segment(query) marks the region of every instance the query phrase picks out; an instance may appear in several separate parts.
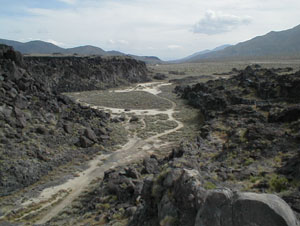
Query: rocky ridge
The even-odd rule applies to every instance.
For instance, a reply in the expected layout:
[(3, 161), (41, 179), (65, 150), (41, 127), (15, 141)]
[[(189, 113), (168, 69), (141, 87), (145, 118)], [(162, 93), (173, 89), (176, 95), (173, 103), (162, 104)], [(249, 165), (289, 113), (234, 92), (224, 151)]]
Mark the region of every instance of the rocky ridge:
[(109, 144), (110, 134), (109, 121), (110, 115), (101, 111), (79, 105), (60, 93), (70, 91), (88, 90), (98, 88), (100, 83), (109, 86), (116, 86), (121, 84), (148, 80), (146, 67), (144, 63), (125, 58), (99, 58), (80, 57), (60, 58), (56, 57), (50, 58), (37, 57), (24, 59), (20, 53), (14, 51), (11, 47), (0, 45), (0, 165), (0, 196), (5, 196), (37, 182), (52, 171), (69, 162), (88, 160), (94, 155), (105, 150), (105, 146)]
[(24, 57), (25, 68), (36, 80), (47, 84), (51, 90), (58, 93), (65, 92), (74, 92), (109, 88), (132, 83), (150, 81), (147, 68), (144, 62), (135, 60), (128, 57), (74, 57)]
[[(160, 163), (161, 171), (157, 176), (146, 178), (141, 192), (144, 202), (137, 210), (129, 225), (208, 225), (212, 226), (223, 225), (299, 225), (294, 213), (299, 217), (299, 141), (299, 134), (300, 72), (293, 73), (291, 68), (275, 69), (267, 70), (255, 65), (255, 67), (248, 67), (229, 79), (219, 79), (184, 87), (176, 87), (175, 91), (191, 105), (199, 109), (203, 119), (200, 134), (195, 142), (183, 144)], [(282, 199), (265, 193), (274, 193), (280, 196), (290, 205), (293, 211)], [(245, 194), (241, 190), (251, 192)], [(263, 194), (251, 193), (258, 192)]]
[(90, 192), (82, 196), (75, 205), (77, 208), (70, 210), (73, 214), (68, 216), (64, 212), (49, 223), (56, 225), (66, 222), (80, 221), (94, 225), (100, 224), (107, 225), (154, 226), (158, 225), (167, 226), (218, 226), (282, 225), (294, 226), (299, 225), (298, 221), (300, 212), (299, 171), (299, 96), (300, 72), (293, 73), (290, 68), (266, 70), (257, 66), (248, 67), (229, 79), (219, 79), (193, 85), (177, 87), (175, 91), (191, 105), (199, 109), (203, 120), (199, 121), (202, 126), (196, 141), (183, 143), (163, 159), (153, 155), (141, 162), (107, 171), (102, 181), (94, 184)]

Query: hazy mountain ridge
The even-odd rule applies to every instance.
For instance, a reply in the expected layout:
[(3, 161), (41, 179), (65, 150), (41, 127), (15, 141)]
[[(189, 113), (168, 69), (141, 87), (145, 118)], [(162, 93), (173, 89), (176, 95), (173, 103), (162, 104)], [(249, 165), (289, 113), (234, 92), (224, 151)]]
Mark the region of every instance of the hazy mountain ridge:
[(139, 56), (127, 54), (114, 50), (110, 51), (106, 51), (98, 47), (93, 46), (89, 45), (82, 46), (71, 48), (62, 48), (51, 43), (42, 41), (32, 41), (24, 43), (12, 40), (0, 39), (0, 44), (3, 44), (11, 46), (16, 50), (24, 54), (64, 54), (71, 55), (75, 54), (82, 55), (88, 55), (111, 56), (129, 56), (135, 59), (143, 61), (147, 63), (163, 63), (158, 57), (150, 56)]
[(215, 48), (211, 50), (207, 49), (199, 52), (193, 53), (193, 54), (178, 60), (171, 61), (171, 63), (183, 63), (188, 61), (196, 57), (198, 57), (205, 54), (213, 52), (222, 50), (232, 45), (228, 44), (224, 44), (226, 45), (222, 45)]
[[(234, 60), (263, 59), (272, 58), (270, 59), (293, 58), (300, 58), (300, 25), (296, 26), (297, 27), (282, 31), (272, 31), (264, 35), (255, 37), (247, 41), (241, 42), (235, 45), (228, 45), (228, 44), (217, 47), (211, 50), (204, 50), (178, 60), (168, 61), (168, 63), (189, 63), (205, 61), (228, 60)], [(124, 53), (117, 51), (106, 51), (98, 47), (88, 45), (65, 49), (48, 42), (40, 41), (32, 41), (25, 43), (10, 40), (0, 39), (0, 44), (4, 44), (13, 46), (15, 50), (19, 51), (24, 54), (68, 54), (89, 55), (112, 56), (122, 56), (126, 55), (145, 62), (149, 64), (160, 64), (165, 62), (154, 56), (138, 56)]]
[(272, 31), (266, 34), (267, 35), (258, 36), (250, 40), (243, 42), (241, 42), (233, 46), (230, 46), (222, 50), (207, 53), (190, 58), (187, 62), (196, 62), (206, 60), (232, 59), (243, 59), (260, 58), (264, 58), (271, 57), (269, 58), (294, 57), (300, 58), (300, 25), (299, 25), (291, 29), (276, 32)]

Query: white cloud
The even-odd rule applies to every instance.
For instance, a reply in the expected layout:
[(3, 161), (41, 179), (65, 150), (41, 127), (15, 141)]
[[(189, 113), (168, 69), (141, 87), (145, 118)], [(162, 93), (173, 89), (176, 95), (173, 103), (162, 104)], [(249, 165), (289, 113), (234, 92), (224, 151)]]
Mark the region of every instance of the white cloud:
[(169, 48), (167, 49), (181, 49), (182, 47), (183, 46), (173, 44), (171, 45), (166, 46)]
[(57, 0), (64, 3), (73, 5), (76, 4), (77, 0)]
[[(21, 40), (25, 37), (35, 37), (35, 39), (46, 40), (52, 39), (61, 43), (66, 43), (67, 47), (73, 47), (81, 45), (93, 45), (108, 50), (116, 50), (127, 53), (139, 55), (156, 55), (163, 59), (172, 59), (186, 56), (205, 49), (211, 49), (224, 44), (233, 44), (247, 40), (258, 35), (262, 35), (272, 30), (282, 30), (290, 28), (298, 24), (300, 1), (296, 0), (224, 0), (213, 0), (207, 1), (189, 0), (82, 0), (57, 0), (67, 3), (61, 8), (52, 7), (34, 8), (24, 10), (27, 4), (23, 4), (21, 16), (8, 15), (0, 13), (0, 37), (6, 39)], [(21, 7), (24, 1), (20, 1), (15, 5)], [(252, 18), (251, 21), (244, 15), (248, 15)], [(10, 32), (22, 30), (22, 33)], [(215, 34), (209, 36), (200, 34)], [(214, 10), (209, 12), (208, 8)]]
[(108, 43), (112, 45), (115, 44), (115, 41), (111, 39), (107, 41), (109, 42)]
[(128, 45), (130, 43), (128, 41), (124, 40), (118, 40), (117, 42), (120, 44), (124, 45)]
[(207, 11), (202, 19), (194, 25), (193, 31), (196, 33), (199, 33), (211, 35), (218, 34), (231, 31), (238, 27), (238, 26), (243, 25), (249, 24), (251, 22), (251, 18), (247, 16), (243, 16), (241, 17), (233, 15), (228, 14), (224, 14), (220, 12), (215, 12), (211, 10), (210, 10), (208, 11)]
[(45, 41), (53, 44), (62, 47), (60, 46), (65, 46), (65, 44), (61, 42), (56, 41), (52, 39), (46, 39), (48, 40), (43, 40)]
[(127, 45), (130, 43), (128, 41), (124, 40), (116, 40), (110, 39), (106, 42), (109, 43), (111, 45)]

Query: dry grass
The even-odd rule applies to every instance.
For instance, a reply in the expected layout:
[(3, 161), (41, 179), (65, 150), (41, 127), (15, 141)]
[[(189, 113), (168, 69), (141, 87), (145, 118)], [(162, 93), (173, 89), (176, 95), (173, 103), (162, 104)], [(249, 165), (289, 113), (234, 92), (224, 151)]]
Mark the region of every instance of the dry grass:
[(172, 107), (171, 103), (165, 100), (147, 92), (140, 91), (122, 92), (120, 93), (116, 92), (91, 91), (85, 92), (80, 93), (80, 97), (71, 93), (67, 95), (75, 98), (79, 97), (81, 101), (97, 106), (101, 106), (113, 108), (130, 109), (144, 110), (145, 109), (155, 109), (164, 110), (168, 109)]
[[(154, 71), (154, 73), (162, 73), (168, 76), (167, 80), (171, 79), (175, 79), (182, 78), (189, 76), (209, 75), (213, 75), (216, 73), (222, 73), (231, 71), (233, 67), (239, 70), (243, 69), (249, 65), (254, 64), (258, 64), (265, 68), (278, 68), (291, 67), (295, 70), (300, 70), (300, 60), (268, 60), (270, 61), (264, 60), (265, 61), (259, 60), (255, 61), (253, 60), (251, 61), (241, 61), (219, 62), (215, 62), (193, 63), (175, 64), (171, 64), (157, 65), (149, 66), (150, 69)], [(179, 75), (169, 74), (169, 71), (173, 71), (184, 72), (184, 75)]]

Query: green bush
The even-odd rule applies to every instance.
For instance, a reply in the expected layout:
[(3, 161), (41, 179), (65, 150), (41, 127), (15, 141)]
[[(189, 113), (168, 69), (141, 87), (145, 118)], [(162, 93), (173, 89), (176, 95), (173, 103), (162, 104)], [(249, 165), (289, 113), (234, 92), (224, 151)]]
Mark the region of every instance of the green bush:
[(284, 177), (276, 175), (275, 175), (271, 177), (269, 181), (270, 190), (272, 191), (279, 192), (286, 190), (288, 187), (288, 180)]
[(208, 190), (211, 190), (216, 188), (216, 185), (213, 183), (209, 181), (204, 184), (204, 188)]

